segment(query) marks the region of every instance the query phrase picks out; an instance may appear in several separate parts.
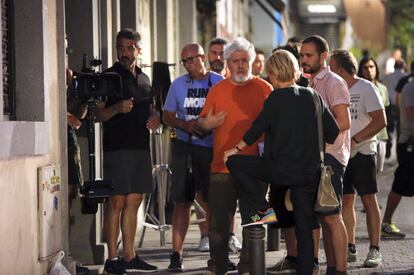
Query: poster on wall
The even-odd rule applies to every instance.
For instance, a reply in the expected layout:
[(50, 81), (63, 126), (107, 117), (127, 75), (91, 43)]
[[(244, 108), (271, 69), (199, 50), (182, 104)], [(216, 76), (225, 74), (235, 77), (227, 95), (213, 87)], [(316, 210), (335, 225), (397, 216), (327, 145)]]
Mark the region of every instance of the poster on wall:
[(59, 252), (62, 248), (62, 226), (61, 203), (60, 198), (61, 188), (60, 165), (51, 165), (38, 168), (38, 206), (39, 228), (39, 260), (45, 260)]

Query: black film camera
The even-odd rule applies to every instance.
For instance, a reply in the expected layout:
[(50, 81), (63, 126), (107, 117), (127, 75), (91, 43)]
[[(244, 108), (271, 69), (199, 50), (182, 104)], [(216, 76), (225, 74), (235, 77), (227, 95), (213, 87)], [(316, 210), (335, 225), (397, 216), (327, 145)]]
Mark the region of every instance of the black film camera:
[(86, 54), (83, 55), (83, 64), (81, 73), (77, 73), (74, 85), (77, 96), (82, 104), (88, 104), (87, 124), (89, 159), (89, 172), (90, 178), (80, 187), (81, 199), (81, 210), (83, 214), (95, 214), (98, 208), (98, 204), (104, 202), (105, 199), (109, 197), (113, 188), (112, 180), (96, 179), (95, 160), (95, 111), (97, 102), (110, 96), (122, 98), (122, 84), (120, 75), (112, 72), (99, 73), (89, 67), (97, 67), (103, 63), (99, 60), (95, 59), (88, 63)]
[(90, 60), (88, 67), (88, 59), (85, 53), (83, 59), (82, 71), (76, 74), (76, 80), (75, 78), (77, 94), (82, 103), (88, 102), (90, 100), (99, 100), (106, 97), (110, 96), (115, 97), (122, 98), (122, 87), (121, 76), (114, 72), (108, 72), (100, 73), (90, 68), (95, 67), (102, 65), (102, 61), (97, 59)]

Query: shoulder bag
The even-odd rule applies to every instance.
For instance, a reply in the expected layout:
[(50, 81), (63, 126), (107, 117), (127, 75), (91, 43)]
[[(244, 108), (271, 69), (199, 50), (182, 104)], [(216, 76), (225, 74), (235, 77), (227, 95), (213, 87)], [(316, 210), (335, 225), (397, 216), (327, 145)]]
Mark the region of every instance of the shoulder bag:
[(331, 178), (334, 173), (330, 165), (325, 165), (324, 160), (324, 149), (323, 134), (322, 112), (321, 103), (318, 95), (314, 91), (313, 97), (315, 102), (316, 108), (317, 117), (318, 139), (320, 159), (320, 177), (318, 190), (314, 210), (319, 213), (325, 213), (330, 212), (338, 208), (340, 204), (334, 189), (332, 185)]

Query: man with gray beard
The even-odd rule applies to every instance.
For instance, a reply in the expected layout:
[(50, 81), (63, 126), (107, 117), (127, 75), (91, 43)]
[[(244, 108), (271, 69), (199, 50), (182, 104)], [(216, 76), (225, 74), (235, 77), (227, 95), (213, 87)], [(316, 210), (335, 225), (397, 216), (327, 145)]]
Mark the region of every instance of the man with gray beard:
[[(231, 77), (221, 81), (211, 88), (198, 121), (200, 126), (207, 132), (214, 129), (213, 142), (213, 157), (209, 190), (209, 198), (208, 205), (210, 212), (209, 226), (210, 252), (211, 258), (208, 263), (209, 270), (214, 274), (226, 274), (228, 265), (228, 237), (230, 225), (236, 210), (238, 195), (238, 186), (226, 167), (224, 161), (224, 152), (235, 147), (262, 109), (264, 101), (273, 89), (269, 83), (257, 77), (252, 77), (251, 68), (256, 55), (254, 47), (250, 42), (240, 37), (225, 46), (224, 51), (224, 58), (227, 62)], [(246, 246), (247, 240), (243, 231), (243, 246), (238, 267), (239, 274), (249, 273), (249, 264)], [(246, 146), (241, 153), (248, 155), (258, 155), (258, 147), (256, 143), (251, 146)], [(267, 187), (263, 186), (263, 196)], [(240, 207), (244, 205), (241, 200)]]
[[(231, 73), (227, 66), (226, 60), (224, 58), (224, 48), (228, 41), (220, 37), (216, 37), (210, 41), (209, 46), (208, 59), (209, 65), (211, 70), (221, 75), (225, 78), (230, 78)], [(231, 250), (236, 251), (234, 250), (241, 251), (242, 245), (238, 239), (235, 235), (235, 218), (234, 216), (232, 222), (231, 220), (229, 235), (229, 246)], [(209, 247), (208, 236), (205, 236), (200, 239), (199, 248), (200, 251), (209, 251)], [(199, 214), (196, 210), (197, 217), (199, 218)], [(207, 242), (204, 241), (207, 240)]]

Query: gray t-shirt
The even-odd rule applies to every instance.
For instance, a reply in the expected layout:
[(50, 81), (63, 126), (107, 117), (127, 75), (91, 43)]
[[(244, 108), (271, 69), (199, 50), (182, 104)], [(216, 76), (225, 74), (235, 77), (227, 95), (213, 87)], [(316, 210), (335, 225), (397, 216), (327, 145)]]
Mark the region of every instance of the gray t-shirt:
[(401, 128), (401, 132), (398, 143), (405, 143), (407, 142), (409, 137), (413, 137), (414, 135), (414, 121), (407, 118), (406, 108), (409, 107), (414, 107), (414, 80), (411, 81), (405, 85), (402, 91), (400, 101), (400, 116)]

